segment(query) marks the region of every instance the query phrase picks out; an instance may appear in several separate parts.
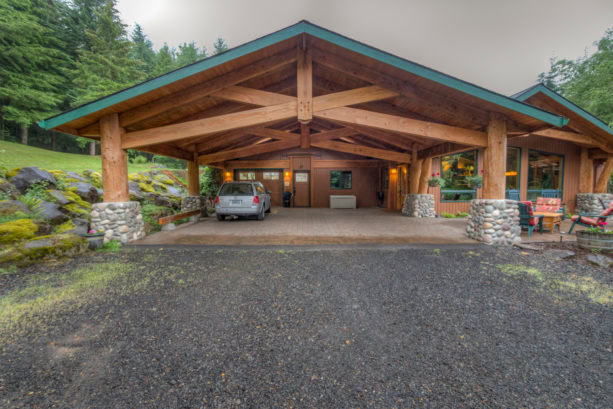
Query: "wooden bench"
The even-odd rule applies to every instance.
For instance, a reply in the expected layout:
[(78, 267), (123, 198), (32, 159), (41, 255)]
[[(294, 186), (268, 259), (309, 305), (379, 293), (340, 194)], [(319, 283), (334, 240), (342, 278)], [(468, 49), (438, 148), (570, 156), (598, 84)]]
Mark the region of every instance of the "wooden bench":
[(159, 218), (158, 223), (160, 225), (165, 225), (170, 223), (184, 218), (193, 216), (201, 214), (201, 210), (195, 210), (187, 212), (186, 212), (173, 215)]

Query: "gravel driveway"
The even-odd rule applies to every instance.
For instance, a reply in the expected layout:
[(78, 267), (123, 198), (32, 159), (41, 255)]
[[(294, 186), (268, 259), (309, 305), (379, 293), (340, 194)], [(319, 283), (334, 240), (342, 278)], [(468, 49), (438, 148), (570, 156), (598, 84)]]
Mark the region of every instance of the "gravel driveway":
[(117, 253), (98, 253), (63, 264), (37, 267), (17, 274), (0, 274), (0, 407), (113, 408), (304, 408), (611, 408), (612, 355), (611, 272), (569, 262), (549, 260), (515, 250), (478, 246), (430, 247), (369, 247), (221, 248), (182, 247), (176, 248), (132, 247)]

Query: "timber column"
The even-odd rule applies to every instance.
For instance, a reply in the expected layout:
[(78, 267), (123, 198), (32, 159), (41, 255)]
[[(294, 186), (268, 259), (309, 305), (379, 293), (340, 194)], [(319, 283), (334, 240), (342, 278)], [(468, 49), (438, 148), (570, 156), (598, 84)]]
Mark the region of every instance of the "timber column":
[(428, 175), (430, 175), (432, 162), (432, 158), (418, 159), (417, 150), (413, 148), (409, 179), (409, 192), (404, 199), (402, 211), (403, 215), (411, 217), (436, 217), (434, 195), (428, 193)]
[(471, 201), (470, 209), (466, 231), (469, 237), (487, 244), (510, 245), (521, 241), (521, 228), (519, 224), (519, 213), (517, 201), (505, 199), (506, 179), (506, 159), (507, 135), (505, 118), (501, 114), (491, 113), (487, 131), (487, 144), (484, 157), (483, 199), (475, 199)]
[(598, 178), (594, 187), (594, 163), (589, 157), (587, 150), (583, 147), (581, 152), (580, 173), (580, 179), (579, 192), (576, 197), (576, 207), (575, 211), (579, 213), (583, 212), (600, 214), (603, 210), (603, 206), (608, 206), (613, 200), (613, 194), (607, 193), (607, 187), (610, 176), (613, 171), (613, 155), (609, 155), (603, 166), (603, 169)]
[(127, 157), (126, 152), (122, 147), (122, 140), (125, 130), (120, 127), (118, 114), (110, 114), (100, 119), (101, 148), (102, 162), (103, 203), (92, 204), (91, 221), (91, 228), (96, 231), (102, 230), (105, 234), (104, 241), (116, 240), (125, 243), (145, 237), (144, 225), (140, 209), (140, 202), (130, 201), (128, 187)]
[[(199, 168), (198, 153), (194, 149), (194, 156), (193, 160), (187, 162), (187, 172), (188, 192), (188, 196), (182, 198), (181, 205), (181, 211), (186, 212), (198, 210), (201, 210), (201, 215), (207, 217), (205, 202), (205, 198), (200, 195)], [(196, 216), (192, 216), (192, 220), (196, 221), (200, 217)]]

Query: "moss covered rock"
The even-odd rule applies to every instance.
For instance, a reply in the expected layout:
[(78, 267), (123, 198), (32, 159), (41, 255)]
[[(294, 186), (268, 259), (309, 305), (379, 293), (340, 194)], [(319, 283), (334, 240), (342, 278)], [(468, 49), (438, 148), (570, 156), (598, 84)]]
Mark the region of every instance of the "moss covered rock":
[(41, 236), (4, 249), (0, 253), (0, 265), (14, 264), (21, 267), (31, 264), (44, 259), (65, 257), (80, 254), (86, 251), (88, 247), (87, 240), (78, 236), (71, 234), (54, 234), (56, 235)]
[(143, 182), (139, 183), (138, 184), (138, 185), (142, 191), (151, 193), (155, 193), (155, 190), (151, 184)]
[(5, 215), (10, 215), (14, 214), (18, 212), (26, 213), (30, 212), (28, 206), (24, 203), (20, 201), (16, 200), (7, 200), (3, 201), (0, 201), (0, 215), (7, 216)]
[(30, 219), (21, 219), (19, 220), (11, 221), (6, 223), (0, 224), (0, 243), (7, 244), (29, 239), (33, 238), (38, 230), (38, 226)]
[(102, 176), (100, 172), (90, 172), (88, 176), (90, 180), (92, 185), (93, 185), (97, 188), (102, 188)]
[(6, 172), (6, 177), (10, 179), (11, 178), (15, 177), (21, 169), (22, 168), (15, 168)]

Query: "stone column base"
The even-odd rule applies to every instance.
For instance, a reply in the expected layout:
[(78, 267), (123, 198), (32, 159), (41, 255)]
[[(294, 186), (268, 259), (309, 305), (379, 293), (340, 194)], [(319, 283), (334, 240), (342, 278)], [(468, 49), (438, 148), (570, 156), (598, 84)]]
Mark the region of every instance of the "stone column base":
[(601, 213), (604, 209), (601, 203), (601, 201), (604, 203), (605, 207), (609, 205), (609, 203), (613, 201), (613, 194), (607, 193), (577, 193), (576, 198), (576, 206), (575, 213)]
[(402, 210), (403, 215), (411, 217), (436, 217), (434, 195), (430, 194), (407, 194), (404, 199), (404, 202)]
[(123, 244), (136, 240), (141, 239), (145, 237), (144, 223), (142, 217), (140, 203), (132, 201), (130, 202), (110, 202), (96, 203), (92, 205), (91, 218), (91, 228), (96, 231), (102, 230), (105, 234), (104, 239), (105, 243), (112, 240), (118, 240)]
[(181, 212), (187, 212), (197, 210), (202, 210), (202, 216), (207, 217), (206, 208), (206, 204), (204, 196), (186, 196), (182, 197), (181, 206)]
[(521, 228), (519, 224), (519, 211), (517, 201), (501, 199), (500, 200), (492, 199), (475, 199), (471, 201), (470, 208), (466, 230), (467, 236), (475, 240), (481, 241), (487, 244), (504, 245), (512, 245), (521, 241)]

